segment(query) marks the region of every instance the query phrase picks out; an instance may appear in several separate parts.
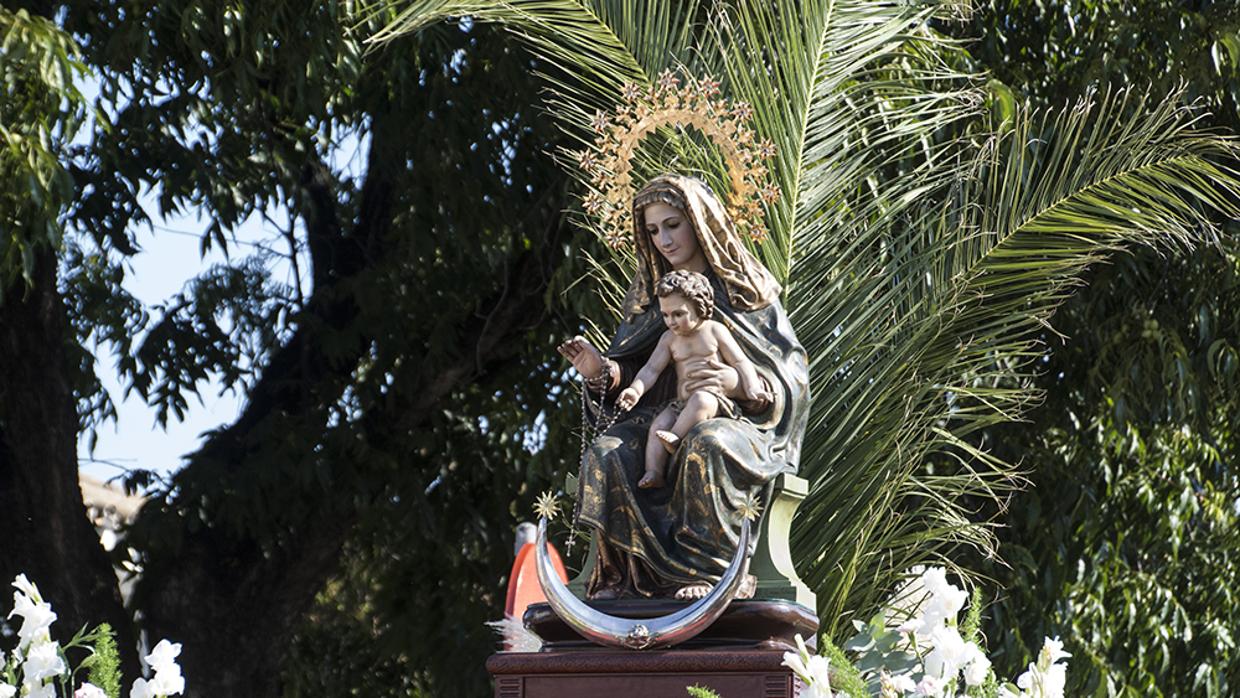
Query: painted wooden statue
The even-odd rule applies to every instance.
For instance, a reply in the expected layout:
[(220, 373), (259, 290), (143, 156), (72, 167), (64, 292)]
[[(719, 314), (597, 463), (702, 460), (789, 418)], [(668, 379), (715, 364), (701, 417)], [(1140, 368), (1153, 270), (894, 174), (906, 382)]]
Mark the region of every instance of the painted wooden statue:
[[(702, 180), (668, 173), (651, 180), (632, 199), (633, 238), (639, 263), (625, 300), (623, 320), (605, 352), (578, 336), (559, 346), (601, 404), (624, 413), (587, 448), (579, 477), (576, 524), (595, 531), (597, 557), (587, 591), (591, 599), (638, 597), (697, 599), (709, 593), (736, 552), (742, 523), (756, 500), (766, 501), (777, 475), (796, 471), (809, 405), (807, 359), (779, 302), (780, 286), (766, 268), (749, 252), (722, 202)], [(659, 284), (675, 272), (695, 272), (708, 282), (713, 303), (711, 321), (719, 326), (710, 351), (682, 352), (683, 361), (658, 356), (676, 320), (666, 316), (656, 296)], [(710, 395), (710, 410), (699, 410), (681, 426), (667, 415), (695, 395)], [(738, 595), (752, 594), (752, 577)], [(665, 371), (642, 370), (649, 365), (663, 365)], [(673, 432), (660, 440), (658, 431)]]

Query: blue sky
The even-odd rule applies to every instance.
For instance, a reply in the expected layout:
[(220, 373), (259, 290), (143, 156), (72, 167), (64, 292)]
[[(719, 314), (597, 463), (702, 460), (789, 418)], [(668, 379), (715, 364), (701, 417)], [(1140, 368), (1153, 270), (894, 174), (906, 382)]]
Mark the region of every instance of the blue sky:
[[(118, 381), (114, 361), (105, 348), (96, 356), (96, 371), (117, 406), (117, 421), (100, 427), (93, 455), (87, 451), (86, 434), (80, 435), (78, 452), (81, 470), (97, 478), (106, 480), (121, 474), (125, 468), (142, 468), (166, 473), (179, 467), (182, 456), (196, 449), (202, 433), (234, 419), (241, 406), (239, 397), (230, 393), (220, 394), (220, 386), (214, 383), (200, 386), (201, 402), (191, 402), (185, 421), (170, 420), (165, 431), (158, 424), (155, 411), (134, 393), (125, 399), (123, 388)], [(165, 300), (179, 291), (200, 272), (226, 260), (219, 248), (212, 248), (204, 258), (200, 253), (200, 234), (206, 225), (192, 218), (157, 220), (154, 230), (140, 229), (136, 236), (141, 252), (128, 260), (125, 288), (148, 307)], [(252, 218), (233, 234), (237, 242), (229, 253), (235, 255), (247, 255), (247, 244), (269, 239), (278, 233)], [(281, 279), (292, 274), (286, 260), (271, 271)], [(156, 206), (146, 207), (155, 218)]]
[[(222, 392), (219, 383), (199, 384), (200, 400), (191, 400), (183, 421), (177, 422), (173, 414), (165, 428), (158, 423), (155, 411), (135, 393), (126, 398), (107, 346), (96, 353), (96, 372), (117, 407), (117, 421), (99, 426), (93, 452), (88, 450), (88, 433), (80, 434), (78, 452), (81, 471), (104, 481), (122, 475), (126, 469), (149, 469), (164, 474), (180, 468), (184, 456), (198, 449), (203, 433), (233, 421), (242, 407), (242, 396)], [(154, 224), (133, 230), (140, 253), (126, 260), (125, 289), (149, 307), (169, 299), (210, 266), (228, 261), (223, 251), (214, 245), (205, 256), (201, 253), (201, 237), (209, 222), (204, 212), (191, 212), (185, 216), (161, 218), (154, 194), (148, 193), (142, 201)], [(288, 246), (281, 232), (260, 216), (253, 216), (229, 234), (230, 242), (228, 253), (234, 260), (252, 255), (259, 245), (287, 253)], [(361, 177), (367, 138), (350, 133), (334, 146), (330, 162), (334, 170), (353, 177)], [(293, 268), (287, 257), (269, 256), (268, 270), (274, 281), (294, 285)], [(87, 79), (79, 88), (92, 100), (100, 93), (96, 82)], [(310, 293), (309, 264), (303, 259), (300, 265), (304, 292)], [(269, 219), (283, 222), (289, 219), (285, 210), (268, 210)], [(304, 236), (298, 220), (296, 231), (299, 241)], [(84, 130), (79, 139), (90, 137)]]

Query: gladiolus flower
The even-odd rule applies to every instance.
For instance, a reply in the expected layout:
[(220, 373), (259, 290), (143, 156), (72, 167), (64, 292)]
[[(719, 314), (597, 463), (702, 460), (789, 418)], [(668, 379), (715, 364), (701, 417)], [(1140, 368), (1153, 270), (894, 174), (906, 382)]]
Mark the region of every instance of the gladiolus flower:
[(175, 695), (183, 693), (185, 684), (179, 665), (175, 661), (181, 650), (181, 645), (177, 643), (170, 643), (166, 639), (160, 641), (145, 658), (155, 674), (147, 686), (152, 691), (154, 695), (165, 696)]
[(66, 671), (66, 666), (59, 652), (60, 648), (56, 641), (35, 644), (30, 650), (23, 665), (23, 678), (26, 683), (34, 683), (58, 676)]
[(129, 698), (156, 698), (156, 695), (148, 681), (142, 678), (137, 678), (132, 686)]
[(818, 655), (810, 655), (802, 637), (798, 634), (795, 638), (798, 646), (799, 653), (788, 652), (784, 653), (782, 665), (789, 667), (800, 679), (806, 683), (808, 691), (801, 694), (804, 698), (834, 698), (830, 688), (829, 667), (829, 659)]
[(23, 618), (23, 623), (18, 632), (19, 640), (19, 649), (24, 649), (33, 642), (43, 636), (57, 616), (51, 609), (50, 604), (36, 601), (38, 595), (32, 596), (20, 591), (14, 593), (14, 608), (7, 617), (19, 616)]

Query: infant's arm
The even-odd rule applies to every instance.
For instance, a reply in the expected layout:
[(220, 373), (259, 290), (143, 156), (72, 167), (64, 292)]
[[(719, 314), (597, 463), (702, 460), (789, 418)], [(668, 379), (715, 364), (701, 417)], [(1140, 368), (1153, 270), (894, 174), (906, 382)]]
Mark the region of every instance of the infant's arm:
[(670, 330), (664, 332), (647, 362), (639, 371), (630, 384), (617, 399), (617, 405), (623, 409), (631, 409), (650, 386), (655, 382), (667, 366), (671, 358), (670, 346), (673, 334)]
[(712, 322), (712, 330), (717, 340), (720, 354), (725, 363), (731, 366), (738, 372), (739, 386), (746, 399), (752, 400), (761, 399), (770, 399), (763, 382), (757, 373), (752, 362), (744, 353), (728, 328), (720, 322)]

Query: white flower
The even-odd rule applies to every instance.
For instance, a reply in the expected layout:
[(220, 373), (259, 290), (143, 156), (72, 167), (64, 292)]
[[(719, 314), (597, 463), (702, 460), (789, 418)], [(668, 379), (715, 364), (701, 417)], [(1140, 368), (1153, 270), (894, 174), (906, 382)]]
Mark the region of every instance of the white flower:
[(16, 588), (18, 592), (28, 597), (36, 603), (41, 601), (41, 596), (39, 593), (36, 585), (29, 581), (25, 574), (19, 574), (11, 585)]
[(964, 670), (965, 682), (971, 686), (977, 686), (984, 683), (990, 671), (991, 663), (975, 643), (967, 643), (966, 647), (967, 663)]
[(947, 582), (944, 567), (930, 567), (922, 574), (922, 583), (930, 595), (922, 605), (922, 619), (924, 631), (931, 631), (933, 627), (950, 619), (954, 620), (968, 598), (967, 592)]
[(940, 696), (943, 689), (942, 681), (928, 674), (923, 676), (922, 680), (915, 686), (916, 694), (920, 696)]
[(79, 689), (73, 694), (73, 698), (107, 698), (106, 693), (100, 688), (90, 683), (83, 683)]
[(967, 592), (947, 582), (945, 569), (941, 567), (930, 567), (921, 572), (920, 576), (906, 584), (898, 594), (891, 607), (899, 615), (905, 615), (909, 618), (897, 628), (901, 632), (914, 632), (920, 643), (937, 628), (956, 618), (968, 597)]
[(809, 675), (808, 668), (805, 661), (797, 653), (791, 652), (784, 652), (783, 657), (782, 666), (786, 666), (791, 669), (794, 673), (804, 681), (809, 681)]
[(25, 691), (24, 698), (57, 698), (55, 690), (55, 684), (49, 684), (37, 686), (33, 684), (27, 683), (24, 687)]
[(925, 594), (921, 575), (925, 572), (925, 567), (921, 565), (915, 565), (907, 571), (907, 580), (889, 599), (885, 606), (890, 609), (908, 615), (916, 612), (916, 608)]
[(834, 698), (830, 688), (829, 667), (829, 660), (822, 656), (810, 654), (800, 634), (795, 637), (798, 647), (799, 653), (788, 652), (784, 653), (782, 665), (787, 666), (806, 683), (808, 691), (800, 694), (804, 698)]
[(159, 642), (145, 659), (154, 671), (155, 675), (149, 683), (149, 688), (155, 695), (166, 696), (181, 694), (184, 690), (185, 683), (179, 665), (175, 662), (181, 651), (181, 643), (171, 643), (165, 639)]
[(881, 677), (882, 685), (891, 692), (898, 692), (902, 694), (915, 692), (917, 688), (916, 684), (909, 675), (905, 674), (894, 676), (887, 675), (884, 671)]
[(33, 597), (19, 591), (14, 593), (14, 608), (7, 617), (19, 616), (23, 618), (23, 623), (18, 632), (19, 638), (19, 649), (23, 649), (34, 641), (44, 637), (51, 624), (56, 620), (57, 616), (51, 609), (50, 604), (36, 601), (37, 596)]
[(144, 678), (139, 678), (134, 681), (132, 686), (129, 698), (156, 698), (156, 695), (148, 682)]
[(1045, 638), (1043, 647), (1041, 651), (1039, 659), (1045, 659), (1047, 666), (1061, 659), (1072, 656), (1068, 653), (1063, 651), (1063, 643), (1057, 637), (1053, 639), (1049, 638)]
[(811, 679), (808, 692), (801, 694), (806, 698), (834, 698), (830, 688), (829, 661), (826, 657), (815, 655), (809, 658), (806, 668)]
[(1044, 698), (1064, 698), (1064, 693), (1066, 685), (1066, 666), (1061, 664), (1056, 664), (1049, 667), (1043, 675), (1042, 688)]
[(1035, 663), (1030, 663), (1027, 670), (1018, 677), (1016, 681), (1017, 686), (1024, 691), (1029, 691), (1034, 685), (1038, 677), (1038, 670)]
[(173, 663), (172, 665), (156, 672), (151, 684), (152, 688), (157, 695), (166, 696), (181, 694), (184, 690), (185, 682), (182, 676), (180, 667)]
[(0, 683), (0, 698), (13, 698), (16, 694), (16, 687), (6, 683)]
[(153, 670), (157, 672), (164, 668), (171, 666), (176, 666), (176, 657), (179, 656), (182, 647), (180, 643), (170, 643), (168, 640), (164, 639), (159, 642), (145, 658)]
[(1055, 662), (1071, 655), (1062, 650), (1063, 644), (1057, 639), (1046, 638), (1036, 662), (1030, 664), (1027, 670), (1017, 680), (1017, 685), (1032, 698), (1063, 698), (1066, 682), (1066, 665)]
[(68, 670), (59, 652), (59, 644), (53, 641), (35, 644), (30, 650), (23, 665), (23, 678), (26, 683), (31, 684), (50, 678), (58, 676)]
[(956, 628), (940, 625), (930, 633), (928, 643), (931, 648), (923, 660), (926, 675), (932, 676), (945, 682), (954, 678), (970, 658), (966, 645)]

